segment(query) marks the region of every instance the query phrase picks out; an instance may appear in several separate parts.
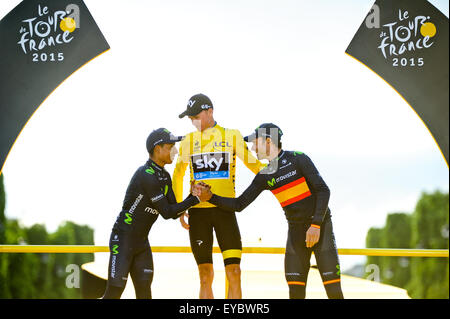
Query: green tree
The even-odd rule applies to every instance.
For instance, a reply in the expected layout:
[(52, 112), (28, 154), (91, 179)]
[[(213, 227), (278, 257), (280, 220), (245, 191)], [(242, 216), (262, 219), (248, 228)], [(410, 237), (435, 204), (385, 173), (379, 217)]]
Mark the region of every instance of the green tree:
[[(66, 279), (69, 274), (66, 270), (68, 265), (74, 264), (81, 268), (82, 264), (93, 260), (93, 254), (47, 254), (13, 253), (8, 254), (0, 253), (0, 298), (81, 298), (81, 293), (80, 289), (66, 287)], [(49, 234), (44, 225), (37, 224), (27, 228), (20, 225), (19, 221), (12, 219), (7, 219), (4, 212), (5, 206), (5, 193), (3, 181), (3, 175), (0, 175), (0, 244), (19, 245), (23, 244), (38, 245), (92, 245), (94, 241), (94, 232), (89, 226), (76, 224), (72, 222), (66, 222), (60, 225), (56, 232)]]
[[(67, 266), (73, 264), (79, 267), (83, 264), (93, 260), (93, 254), (67, 254), (63, 253), (47, 254), (16, 253), (1, 254), (4, 263), (2, 273), (5, 279), (2, 284), (4, 288), (0, 293), (0, 298), (37, 298), (70, 299), (81, 298), (81, 289), (66, 287), (66, 279), (71, 273), (67, 272)], [(15, 245), (27, 244), (36, 245), (92, 245), (94, 236), (93, 231), (90, 227), (78, 225), (72, 222), (66, 222), (59, 226), (56, 232), (48, 234), (44, 225), (34, 225), (29, 228), (21, 227), (18, 221), (6, 219), (6, 244)]]
[[(32, 282), (34, 288), (34, 292), (32, 298), (48, 298), (47, 292), (45, 289), (45, 283), (49, 278), (47, 270), (47, 262), (49, 258), (49, 254), (30, 254), (35, 256), (39, 261), (34, 270), (36, 275), (33, 277)], [(48, 234), (46, 229), (44, 225), (36, 224), (29, 228), (25, 228), (26, 240), (29, 245), (48, 245)]]
[[(6, 199), (5, 198), (5, 192), (3, 180), (3, 174), (0, 174), (0, 244), (5, 244), (5, 239), (6, 219), (4, 210), (5, 210)], [(7, 295), (6, 277), (7, 265), (5, 255), (0, 253), (0, 296), (4, 296)]]
[[(382, 233), (381, 246), (379, 247), (398, 248), (410, 248), (411, 240), (411, 215), (404, 213), (392, 213), (387, 216), (386, 223)], [(382, 274), (383, 282), (392, 285), (400, 287), (405, 287), (408, 282), (409, 282), (411, 273), (410, 266), (410, 258), (402, 257), (384, 257), (382, 262), (380, 268)]]
[[(46, 290), (49, 292), (50, 298), (59, 298), (68, 299), (79, 298), (81, 297), (81, 293), (80, 289), (66, 288), (66, 278), (70, 274), (66, 272), (66, 266), (73, 264), (79, 267), (83, 264), (94, 260), (93, 254), (53, 254), (49, 256), (48, 265), (48, 271), (52, 276), (52, 280), (47, 282), (46, 283)], [(87, 226), (81, 226), (69, 221), (67, 221), (58, 227), (57, 231), (49, 236), (49, 244), (54, 245), (93, 245), (94, 241), (94, 234), (92, 229)]]
[[(366, 247), (369, 248), (378, 248), (382, 247), (382, 243), (383, 229), (381, 228), (370, 228), (366, 236)], [(371, 265), (372, 264), (377, 265), (379, 268), (382, 262), (383, 258), (384, 257), (377, 256), (368, 256), (367, 259), (367, 265)]]
[[(5, 282), (6, 288), (4, 292), (3, 298), (33, 298), (36, 294), (36, 288), (33, 284), (33, 280), (37, 275), (37, 270), (39, 267), (39, 258), (34, 254), (18, 253), (12, 254), (3, 254), (3, 257), (6, 264), (4, 269), (5, 273)], [(27, 244), (26, 239), (26, 233), (17, 220), (6, 220), (5, 244), (16, 245)]]
[[(449, 245), (449, 195), (437, 191), (431, 194), (423, 193), (418, 201), (413, 214), (397, 213), (388, 215), (384, 228), (371, 228), (366, 237), (366, 248), (411, 248), (434, 249), (448, 249)], [(382, 282), (407, 289), (409, 295), (413, 298), (449, 298), (449, 258), (425, 258), (377, 257), (367, 257), (367, 264), (377, 264), (380, 268), (380, 276)]]
[[(416, 248), (433, 249), (449, 249), (449, 195), (438, 191), (431, 194), (423, 193), (415, 208), (412, 220), (412, 246)], [(448, 258), (414, 258), (411, 263), (412, 278), (407, 287), (410, 295), (414, 298), (449, 298), (449, 262)]]

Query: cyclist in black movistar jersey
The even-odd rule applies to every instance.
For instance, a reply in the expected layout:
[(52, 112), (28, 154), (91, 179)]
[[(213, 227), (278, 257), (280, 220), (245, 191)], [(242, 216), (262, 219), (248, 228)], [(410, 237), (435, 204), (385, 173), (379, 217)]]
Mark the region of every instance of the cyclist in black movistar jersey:
[(211, 203), (217, 206), (230, 211), (241, 211), (257, 198), (260, 193), (265, 190), (270, 190), (281, 204), (289, 225), (285, 257), (285, 275), (289, 288), (289, 295), (291, 299), (305, 298), (306, 285), (310, 264), (311, 253), (314, 252), (322, 280), (329, 298), (338, 299), (343, 298), (340, 282), (340, 268), (337, 250), (334, 237), (330, 212), (328, 205), (330, 194), (329, 189), (313, 163), (307, 155), (301, 152), (282, 151), (280, 138), (282, 133), (278, 126), (271, 123), (265, 123), (256, 129), (254, 133), (243, 139), (254, 143), (252, 148), (257, 154), (259, 159), (268, 159), (270, 164), (257, 174), (250, 186), (237, 198), (221, 197), (210, 193), (210, 199), (204, 194), (208, 186), (202, 183), (195, 187), (192, 193), (206, 199)]
[(151, 249), (148, 239), (149, 231), (160, 214), (166, 219), (176, 219), (187, 209), (199, 203), (199, 198), (190, 194), (183, 202), (177, 203), (172, 188), (171, 176), (164, 168), (164, 164), (170, 164), (177, 153), (175, 142), (180, 141), (182, 137), (176, 137), (163, 127), (152, 132), (147, 139), (147, 149), (150, 155), (148, 161), (135, 172), (128, 186), (122, 208), (113, 227), (110, 239), (110, 255), (107, 286), (103, 299), (120, 298), (130, 273), (134, 286), (137, 299), (151, 299), (151, 285), (153, 277), (153, 262)]

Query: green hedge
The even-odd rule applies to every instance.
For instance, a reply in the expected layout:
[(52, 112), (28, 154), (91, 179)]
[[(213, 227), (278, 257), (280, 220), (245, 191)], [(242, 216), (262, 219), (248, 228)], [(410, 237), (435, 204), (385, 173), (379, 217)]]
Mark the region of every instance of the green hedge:
[[(0, 253), (0, 298), (30, 298), (75, 299), (81, 298), (81, 289), (67, 287), (66, 282), (67, 278), (75, 273), (67, 266), (73, 264), (79, 267), (83, 264), (94, 260), (94, 254), (44, 254), (22, 253)], [(54, 233), (48, 233), (44, 225), (37, 224), (28, 228), (21, 226), (16, 219), (7, 219), (4, 214), (5, 202), (5, 194), (3, 182), (3, 175), (0, 175), (0, 244), (17, 245), (21, 244), (36, 245), (94, 245), (94, 230), (87, 226), (81, 226), (69, 221), (62, 223)]]
[[(402, 213), (388, 214), (384, 228), (371, 228), (366, 237), (366, 248), (408, 248), (431, 249), (449, 249), (449, 194), (438, 191), (431, 194), (423, 193), (412, 214)], [(449, 258), (430, 258), (380, 257), (367, 257), (367, 265), (374, 264), (379, 267), (381, 282), (407, 289), (408, 293), (412, 298), (431, 299), (449, 298)]]

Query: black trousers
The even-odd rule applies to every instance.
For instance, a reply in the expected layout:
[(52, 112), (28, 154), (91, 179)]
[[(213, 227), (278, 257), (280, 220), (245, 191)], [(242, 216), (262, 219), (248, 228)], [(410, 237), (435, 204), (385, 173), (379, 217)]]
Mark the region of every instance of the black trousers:
[(189, 211), (189, 223), (190, 227), (189, 232), (191, 247), (197, 264), (209, 263), (213, 263), (212, 252), (214, 231), (215, 231), (218, 244), (222, 252), (225, 265), (234, 264), (240, 264), (241, 259), (242, 245), (240, 233), (236, 217), (234, 212), (230, 212), (217, 207), (211, 208), (191, 208)]
[(109, 245), (111, 251), (110, 256), (108, 270), (108, 280), (107, 287), (104, 298), (119, 298), (125, 287), (128, 278), (128, 274), (130, 274), (136, 293), (136, 298), (151, 298), (151, 291), (150, 289), (154, 271), (152, 253), (148, 238), (138, 239), (134, 238), (129, 234), (113, 230), (111, 234)]
[(312, 248), (306, 248), (306, 234), (311, 224), (298, 222), (289, 222), (288, 234), (285, 257), (285, 275), (290, 291), (290, 298), (304, 298), (308, 274), (310, 267), (310, 258), (313, 251), (317, 262), (317, 266), (327, 293), (330, 298), (339, 298), (342, 294), (340, 286), (340, 267), (331, 218), (327, 216), (321, 226), (320, 233), (320, 239)]

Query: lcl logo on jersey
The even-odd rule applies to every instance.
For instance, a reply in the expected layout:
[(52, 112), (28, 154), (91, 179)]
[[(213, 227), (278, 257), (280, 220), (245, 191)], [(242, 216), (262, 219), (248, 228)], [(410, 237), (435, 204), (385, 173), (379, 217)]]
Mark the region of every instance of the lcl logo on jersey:
[(221, 150), (232, 150), (233, 147), (234, 146), (227, 141), (223, 141), (219, 142), (216, 141), (213, 146), (214, 150), (220, 151)]
[(207, 153), (197, 154), (191, 156), (192, 166), (194, 174), (194, 178), (197, 180), (216, 178), (229, 178), (229, 153), (225, 152), (215, 152), (211, 153)]

